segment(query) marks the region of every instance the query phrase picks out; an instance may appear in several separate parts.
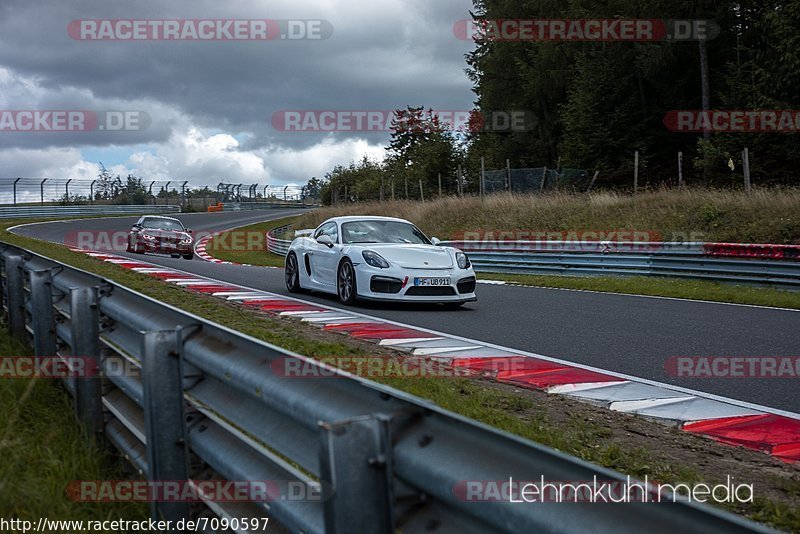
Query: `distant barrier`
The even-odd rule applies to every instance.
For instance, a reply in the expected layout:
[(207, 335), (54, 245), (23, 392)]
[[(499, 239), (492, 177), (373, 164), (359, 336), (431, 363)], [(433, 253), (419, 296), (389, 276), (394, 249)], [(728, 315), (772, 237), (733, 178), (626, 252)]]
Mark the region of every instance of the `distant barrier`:
[(0, 218), (38, 218), (106, 215), (132, 215), (158, 213), (177, 213), (181, 212), (180, 206), (168, 205), (80, 205), (76, 206), (28, 206), (0, 207)]

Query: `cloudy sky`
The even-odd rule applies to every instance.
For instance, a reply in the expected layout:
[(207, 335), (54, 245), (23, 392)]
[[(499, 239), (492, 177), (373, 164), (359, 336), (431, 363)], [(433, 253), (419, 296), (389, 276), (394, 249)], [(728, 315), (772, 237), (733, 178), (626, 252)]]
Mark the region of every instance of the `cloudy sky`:
[[(151, 180), (184, 179), (195, 185), (216, 185), (219, 181), (270, 184), (297, 184), (365, 154), (380, 158), (389, 136), (387, 132), (289, 132), (277, 130), (271, 120), (275, 113), (288, 110), (386, 110), (419, 104), (439, 110), (469, 110), (472, 106), (471, 84), (464, 72), (464, 56), (472, 44), (453, 35), (454, 22), (468, 18), (472, 0), (231, 0), (195, 0), (116, 2), (105, 0), (1, 0), (0, 5), (0, 110), (72, 110), (142, 112), (150, 119), (146, 128), (136, 131), (20, 132), (0, 127), (0, 177), (95, 178), (100, 160), (117, 175), (131, 173)], [(229, 41), (142, 40), (130, 41), (74, 39), (67, 30), (71, 21), (89, 19), (163, 20), (214, 19), (325, 20), (334, 30), (328, 39)]]

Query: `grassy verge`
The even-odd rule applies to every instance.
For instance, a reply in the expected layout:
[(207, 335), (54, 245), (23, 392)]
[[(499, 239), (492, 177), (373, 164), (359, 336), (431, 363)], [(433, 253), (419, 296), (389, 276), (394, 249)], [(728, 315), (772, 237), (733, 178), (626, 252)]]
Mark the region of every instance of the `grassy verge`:
[[(761, 492), (754, 503), (727, 508), (785, 530), (800, 530), (800, 511), (796, 505), (800, 490), (800, 469), (782, 465), (759, 453), (726, 447), (661, 425), (612, 413), (600, 408), (537, 392), (523, 391), (486, 380), (386, 378), (377, 381), (430, 400), (449, 410), (598, 464), (638, 477), (648, 476), (658, 480), (690, 483), (701, 480), (717, 483), (730, 473), (740, 480), (755, 480)], [(157, 299), (254, 337), (312, 357), (374, 355), (385, 349), (317, 329), (290, 319), (255, 313), (213, 298), (188, 293), (182, 289), (66, 249), (62, 247), (10, 234), (0, 229), (0, 238), (79, 268), (97, 273)]]
[[(275, 228), (289, 224), (295, 224), (300, 220), (299, 215), (276, 220), (253, 224), (238, 229), (224, 232), (208, 241), (206, 248), (207, 253), (220, 260), (252, 265), (275, 267), (284, 267), (284, 257), (267, 252), (263, 236), (269, 231)], [(233, 236), (251, 235), (256, 234), (262, 237), (258, 242), (260, 246), (251, 248), (247, 246), (241, 247), (235, 247), (234, 242), (248, 243), (247, 239), (237, 239)]]
[(782, 189), (756, 189), (751, 195), (743, 192), (705, 189), (668, 189), (643, 192), (636, 196), (607, 192), (588, 194), (557, 193), (542, 195), (520, 195), (502, 194), (488, 196), (483, 203), (476, 197), (460, 198), (450, 197), (426, 202), (404, 201), (347, 204), (310, 211), (304, 214), (299, 223), (303, 228), (313, 228), (329, 217), (340, 215), (383, 215), (399, 217), (414, 221), (426, 234), (452, 240), (465, 231), (502, 232), (514, 231), (533, 232), (595, 232), (628, 231), (647, 232), (656, 241), (687, 241), (790, 244), (800, 244), (800, 188)]
[[(142, 503), (82, 503), (71, 500), (66, 492), (69, 483), (76, 480), (97, 480), (126, 478), (120, 461), (88, 440), (72, 415), (71, 399), (67, 393), (50, 380), (6, 379), (0, 381), (0, 487), (0, 516), (7, 519), (16, 518), (35, 522), (42, 517), (55, 520), (111, 520), (118, 519), (143, 520), (148, 517), (147, 505)], [(5, 324), (0, 324), (0, 354), (6, 357), (28, 355), (30, 350), (10, 337)]]

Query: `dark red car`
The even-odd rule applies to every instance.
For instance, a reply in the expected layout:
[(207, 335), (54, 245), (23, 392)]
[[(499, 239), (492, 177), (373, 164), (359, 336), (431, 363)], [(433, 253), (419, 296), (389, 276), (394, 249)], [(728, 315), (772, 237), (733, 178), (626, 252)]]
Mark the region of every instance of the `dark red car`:
[(194, 243), (191, 230), (185, 228), (181, 221), (173, 218), (160, 216), (143, 216), (133, 225), (128, 237), (127, 251), (135, 253), (155, 253), (168, 254), (176, 258), (181, 256), (190, 261), (194, 255), (193, 247)]

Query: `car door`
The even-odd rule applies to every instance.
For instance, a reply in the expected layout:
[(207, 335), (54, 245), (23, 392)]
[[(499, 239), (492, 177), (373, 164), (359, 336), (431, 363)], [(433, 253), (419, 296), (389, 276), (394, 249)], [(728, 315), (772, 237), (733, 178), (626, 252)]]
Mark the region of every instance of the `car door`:
[[(321, 226), (314, 235), (315, 242), (312, 245), (312, 249), (308, 251), (312, 274), (311, 272), (311, 277), (313, 281), (329, 288), (334, 288), (335, 284), (336, 270), (341, 249), (339, 242), (338, 224), (334, 222), (330, 222)], [(334, 243), (333, 247), (317, 243), (316, 239), (322, 235), (328, 235)]]

